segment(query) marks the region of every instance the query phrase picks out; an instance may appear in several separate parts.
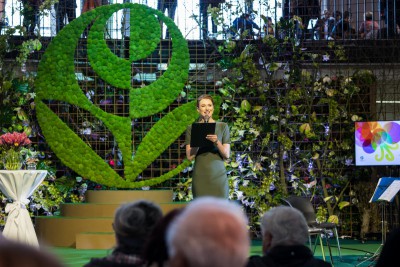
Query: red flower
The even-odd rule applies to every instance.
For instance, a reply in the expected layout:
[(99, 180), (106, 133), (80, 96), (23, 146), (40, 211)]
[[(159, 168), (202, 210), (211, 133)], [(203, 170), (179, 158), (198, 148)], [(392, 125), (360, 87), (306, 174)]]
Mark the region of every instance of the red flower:
[(19, 148), (31, 144), (31, 142), (25, 133), (22, 133), (15, 132), (11, 133), (7, 133), (0, 136), (0, 145), (3, 149), (7, 150), (15, 148)]
[(325, 186), (326, 189), (330, 189), (332, 186), (333, 185), (327, 184)]

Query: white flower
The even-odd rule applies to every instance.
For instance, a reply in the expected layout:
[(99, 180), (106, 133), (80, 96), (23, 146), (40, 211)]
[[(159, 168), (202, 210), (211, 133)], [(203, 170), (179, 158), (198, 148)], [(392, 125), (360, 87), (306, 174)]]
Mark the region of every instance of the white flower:
[(314, 85), (314, 89), (313, 87), (314, 91), (321, 91), (322, 87), (322, 84), (319, 82), (315, 82)]
[(328, 55), (323, 55), (323, 61), (329, 61), (330, 60), (330, 56)]
[(358, 115), (353, 115), (351, 118), (351, 119), (353, 122), (358, 121), (362, 120), (361, 119)]
[(245, 130), (239, 130), (238, 133), (239, 136), (242, 137), (244, 136)]
[(216, 81), (215, 86), (219, 87), (223, 85), (222, 81)]
[(243, 182), (243, 186), (246, 186), (244, 187), (248, 186), (249, 182), (249, 180), (244, 180)]
[(92, 103), (92, 97), (94, 96), (94, 92), (95, 91), (91, 90), (87, 92), (86, 91), (86, 96)]
[(36, 97), (36, 93), (32, 92), (33, 93), (28, 93), (27, 96), (28, 99), (34, 99)]
[(271, 121), (278, 121), (279, 120), (277, 116), (271, 115), (270, 118)]
[(327, 84), (331, 83), (332, 80), (331, 79), (329, 76), (325, 76), (323, 79), (323, 83), (329, 83)]
[(296, 181), (295, 180), (292, 184), (293, 188), (296, 189), (298, 188), (298, 182)]
[(243, 201), (242, 199), (242, 204), (245, 206), (250, 206), (253, 204), (246, 199), (244, 199)]
[(307, 184), (304, 184), (304, 186), (308, 189), (310, 189), (316, 185), (317, 181), (315, 180)]
[(352, 165), (353, 159), (351, 158), (347, 158), (345, 161), (345, 165), (348, 166)]
[(334, 89), (326, 89), (325, 91), (326, 95), (332, 97), (334, 95), (335, 91)]
[(347, 84), (352, 82), (352, 78), (350, 77), (349, 77), (344, 80), (344, 84)]
[(240, 200), (244, 198), (243, 192), (241, 191), (236, 191), (236, 195), (238, 200)]
[(227, 103), (223, 103), (222, 106), (222, 110), (227, 110), (229, 106)]

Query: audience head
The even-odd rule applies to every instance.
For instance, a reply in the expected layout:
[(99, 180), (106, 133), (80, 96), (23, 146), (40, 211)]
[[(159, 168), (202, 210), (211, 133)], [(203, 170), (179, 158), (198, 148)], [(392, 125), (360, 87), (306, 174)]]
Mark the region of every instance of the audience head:
[(166, 232), (168, 228), (171, 223), (184, 209), (174, 209), (168, 213), (156, 224), (147, 241), (144, 247), (143, 258), (147, 263), (147, 266), (152, 266), (153, 263), (157, 263), (159, 266), (163, 266), (164, 262), (165, 262), (169, 259), (166, 241)]
[(330, 18), (331, 15), (329, 10), (324, 10), (323, 14), (326, 19)]
[(250, 14), (248, 13), (244, 13), (243, 15), (242, 13), (242, 18), (248, 20), (250, 19)]
[(346, 21), (346, 19), (350, 19), (351, 15), (349, 11), (345, 11), (343, 14), (343, 17)]
[(261, 231), (263, 239), (263, 250), (265, 254), (270, 249), (277, 246), (304, 245), (308, 240), (308, 226), (306, 220), (301, 212), (295, 208), (284, 206), (279, 206), (271, 209), (266, 212), (261, 219)]
[(0, 267), (63, 267), (64, 265), (54, 256), (46, 251), (42, 251), (35, 247), (25, 244), (3, 238), (0, 241)]
[(366, 12), (364, 16), (366, 21), (372, 21), (373, 16), (372, 12)]
[(115, 214), (113, 225), (117, 241), (117, 248), (138, 249), (142, 247), (144, 242), (155, 225), (162, 217), (162, 212), (159, 206), (149, 201), (143, 200), (122, 204), (117, 210)]
[(170, 266), (175, 267), (207, 267), (211, 266), (226, 267), (243, 267), (247, 262), (250, 244), (249, 236), (247, 228), (247, 219), (239, 206), (224, 199), (212, 197), (200, 197), (191, 202), (177, 218), (172, 223), (167, 232), (167, 242), (170, 258)]
[(342, 16), (342, 13), (340, 11), (336, 11), (335, 13), (335, 17), (338, 21)]

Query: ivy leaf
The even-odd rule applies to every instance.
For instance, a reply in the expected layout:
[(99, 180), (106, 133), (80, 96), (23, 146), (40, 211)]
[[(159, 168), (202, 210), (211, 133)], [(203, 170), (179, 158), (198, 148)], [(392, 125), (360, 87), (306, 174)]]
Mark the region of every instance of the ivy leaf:
[(233, 160), (230, 164), (231, 167), (233, 168), (237, 168), (239, 165), (239, 163), (234, 161)]
[(248, 102), (250, 101), (244, 100), (241, 102), (241, 110), (245, 112), (249, 112), (251, 109), (251, 104)]
[(311, 127), (309, 123), (305, 123), (303, 124), (299, 127), (300, 134), (301, 133), (302, 133), (306, 135), (311, 131)]
[(329, 215), (328, 222), (332, 223), (337, 224), (339, 223), (339, 219), (337, 215), (331, 215), (330, 217)]
[(277, 62), (273, 62), (269, 64), (269, 69), (268, 67), (269, 71), (275, 71), (279, 69), (280, 68), (280, 64), (275, 63)]
[(341, 211), (344, 207), (350, 206), (350, 202), (346, 201), (341, 201), (343, 202), (338, 203), (338, 206)]

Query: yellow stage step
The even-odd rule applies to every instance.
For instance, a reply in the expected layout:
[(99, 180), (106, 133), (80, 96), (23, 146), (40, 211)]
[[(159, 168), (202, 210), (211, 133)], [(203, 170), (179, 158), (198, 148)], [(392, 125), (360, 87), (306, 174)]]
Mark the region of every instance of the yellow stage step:
[(111, 249), (115, 247), (116, 241), (115, 236), (113, 232), (103, 233), (96, 233), (92, 232), (84, 233), (86, 232), (82, 233), (78, 233), (76, 236), (76, 249)]
[[(60, 210), (61, 212), (61, 216), (72, 217), (113, 217), (117, 208), (121, 205), (120, 204), (100, 203), (77, 203), (75, 204), (71, 203), (61, 204)], [(165, 214), (174, 209), (186, 207), (186, 202), (171, 202), (169, 203), (160, 203), (158, 204), (162, 210), (164, 215)]]
[(174, 209), (186, 206), (187, 202), (172, 202), (173, 193), (172, 190), (104, 190), (92, 191), (90, 190), (86, 192), (86, 203), (76, 203), (62, 204), (60, 208), (61, 216), (36, 217), (35, 226), (36, 232), (40, 243), (51, 246), (58, 247), (69, 247), (85, 249), (107, 249), (112, 248), (115, 244), (115, 240), (112, 228), (112, 224), (115, 211), (122, 203), (143, 199), (149, 200), (159, 205), (164, 214)]
[(156, 203), (162, 203), (169, 202), (173, 201), (173, 190), (88, 190), (86, 194), (86, 202), (91, 203), (100, 203), (119, 204), (137, 200), (144, 199), (152, 201)]
[(68, 217), (63, 217), (50, 216), (46, 217), (37, 217), (36, 219), (35, 228), (39, 242), (47, 246), (62, 247), (76, 247), (76, 240), (75, 238), (78, 233), (87, 232), (113, 232), (112, 225), (113, 219), (112, 217), (106, 218), (90, 218)]

